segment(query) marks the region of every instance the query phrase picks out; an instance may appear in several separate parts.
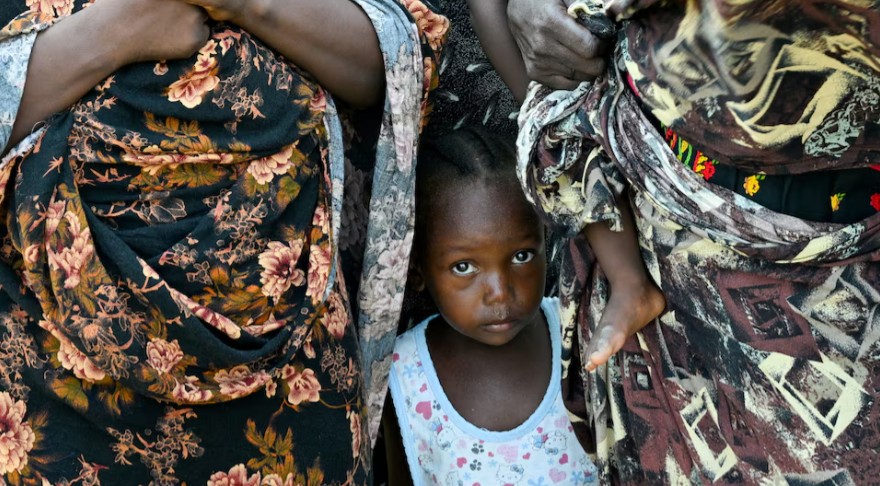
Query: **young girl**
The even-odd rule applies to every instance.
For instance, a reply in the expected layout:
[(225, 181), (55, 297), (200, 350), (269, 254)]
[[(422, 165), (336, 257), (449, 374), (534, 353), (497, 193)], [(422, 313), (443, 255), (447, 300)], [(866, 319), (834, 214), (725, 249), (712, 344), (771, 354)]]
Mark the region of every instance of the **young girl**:
[(544, 298), (545, 273), (544, 228), (521, 190), (514, 171), (514, 149), (496, 137), (471, 129), (455, 131), (422, 149), (418, 171), (415, 263), (418, 285), (429, 292), (439, 312), (399, 337), (394, 350), (390, 388), (409, 471), (415, 485), (469, 485), (595, 484), (595, 467), (574, 434), (561, 396), (560, 325), (556, 299)]
[[(599, 323), (593, 332), (585, 354), (587, 370), (591, 371), (607, 361), (611, 355), (621, 349), (626, 339), (661, 314), (665, 306), (665, 298), (645, 271), (638, 245), (632, 216), (628, 201), (623, 200), (618, 208), (622, 217), (622, 232), (613, 232), (605, 222), (587, 224), (582, 231), (610, 284), (611, 295)], [(507, 0), (469, 0), (474, 28), (489, 59), (520, 103), (525, 99), (529, 78), (518, 47), (508, 27), (506, 12)], [(575, 12), (603, 9), (603, 1), (595, 0), (576, 2), (565, 0), (559, 3), (559, 9), (569, 5), (570, 22), (564, 22), (556, 27), (573, 39), (582, 39), (576, 32), (586, 27), (574, 18)], [(604, 72), (604, 65), (581, 62), (580, 56), (574, 56), (569, 67), (574, 75), (580, 73), (595, 75)], [(576, 87), (579, 83), (567, 78), (552, 79), (559, 86)], [(594, 24), (589, 27), (600, 31), (595, 33), (607, 36), (607, 26)], [(567, 51), (561, 57), (567, 59), (574, 54)], [(583, 46), (585, 52), (593, 47)]]

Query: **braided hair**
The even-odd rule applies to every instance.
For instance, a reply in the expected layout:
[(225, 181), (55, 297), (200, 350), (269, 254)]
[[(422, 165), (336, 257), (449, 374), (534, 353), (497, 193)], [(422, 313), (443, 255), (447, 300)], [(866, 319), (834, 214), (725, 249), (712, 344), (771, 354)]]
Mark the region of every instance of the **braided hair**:
[(510, 175), (515, 174), (515, 151), (512, 141), (480, 128), (468, 127), (455, 130), (439, 137), (423, 137), (423, 142), (419, 153), (417, 173), (417, 185), (421, 187), (435, 183), (439, 177), (446, 183), (464, 180), (480, 180), (487, 177), (500, 175), (508, 171)]
[(436, 209), (433, 203), (439, 193), (462, 186), (466, 182), (486, 182), (509, 185), (514, 190), (519, 190), (519, 184), (516, 178), (516, 155), (513, 141), (480, 128), (467, 127), (455, 130), (436, 137), (424, 136), (419, 152), (416, 181), (416, 225), (415, 248), (420, 249), (426, 222), (431, 218), (432, 211)]

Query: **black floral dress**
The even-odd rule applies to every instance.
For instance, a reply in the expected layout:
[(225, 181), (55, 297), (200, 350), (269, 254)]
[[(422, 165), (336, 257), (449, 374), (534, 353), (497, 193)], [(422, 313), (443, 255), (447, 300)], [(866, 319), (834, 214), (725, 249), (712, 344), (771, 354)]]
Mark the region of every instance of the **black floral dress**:
[[(351, 121), (360, 115), (340, 117), (331, 97), (310, 76), (237, 27), (214, 23), (209, 40), (191, 60), (125, 66), (12, 150), (0, 165), (0, 288), (0, 482), (12, 484), (232, 484), (269, 485), (368, 484), (371, 472), (370, 406), (384, 390), (383, 343), (393, 341), (396, 319), (387, 323), (399, 310), (406, 270), (395, 263), (407, 259), (412, 228), (411, 216), (413, 152), (398, 147), (415, 144), (429, 87), (436, 84), (435, 52), (439, 53), (449, 23), (421, 1), (361, 1), (377, 28), (388, 74), (386, 111), (363, 136)], [(22, 75), (31, 44), (20, 41), (90, 2), (11, 2), (1, 7), (0, 60)], [(366, 198), (370, 209), (363, 219), (342, 224), (346, 193)], [(354, 316), (347, 280), (362, 275), (360, 313)], [(355, 165), (377, 178), (367, 191), (363, 177), (342, 182)], [(340, 234), (363, 236), (340, 242)], [(364, 153), (371, 159), (351, 161)]]

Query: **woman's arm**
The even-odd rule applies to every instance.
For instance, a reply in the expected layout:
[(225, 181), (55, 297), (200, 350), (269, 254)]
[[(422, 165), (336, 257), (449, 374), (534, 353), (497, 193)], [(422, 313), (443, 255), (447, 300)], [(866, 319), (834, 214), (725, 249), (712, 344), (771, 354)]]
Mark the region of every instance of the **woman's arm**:
[(524, 100), (529, 83), (529, 79), (522, 56), (508, 25), (507, 18), (507, 0), (468, 0), (469, 7), (473, 26), (482, 47), (490, 61), (520, 104)]
[(320, 84), (340, 99), (356, 107), (364, 107), (376, 104), (383, 99), (385, 76), (384, 63), (377, 36), (369, 18), (353, 0), (184, 0), (206, 8), (213, 18), (235, 23), (313, 75)]
[(70, 106), (116, 70), (124, 65), (138, 61), (169, 59), (189, 56), (207, 41), (208, 29), (205, 23), (206, 16), (202, 10), (175, 0), (115, 0), (97, 2), (89, 7), (59, 21), (39, 34), (32, 48), (22, 97), (7, 146), (11, 148), (33, 130), (34, 126), (51, 115)]

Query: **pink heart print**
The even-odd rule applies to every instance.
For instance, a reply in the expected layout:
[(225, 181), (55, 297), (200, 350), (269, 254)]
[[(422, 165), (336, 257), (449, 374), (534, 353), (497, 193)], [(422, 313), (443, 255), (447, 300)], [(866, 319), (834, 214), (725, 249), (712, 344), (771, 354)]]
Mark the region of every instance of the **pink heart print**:
[(467, 459), (463, 457), (459, 457), (457, 460), (457, 464), (458, 468), (462, 468), (463, 466), (467, 464)]
[(560, 471), (554, 468), (549, 471), (550, 478), (554, 483), (558, 483), (566, 479), (567, 475), (564, 471)]
[(518, 453), (518, 447), (506, 444), (499, 446), (497, 450), (498, 454), (502, 456), (506, 462), (511, 463), (516, 461)]
[(421, 414), (425, 420), (429, 420), (432, 415), (432, 410), (431, 403), (428, 401), (418, 402), (415, 408), (416, 412)]
[(569, 458), (567, 454), (563, 454), (561, 458), (559, 460), (559, 464), (563, 465), (567, 463), (568, 463)]

